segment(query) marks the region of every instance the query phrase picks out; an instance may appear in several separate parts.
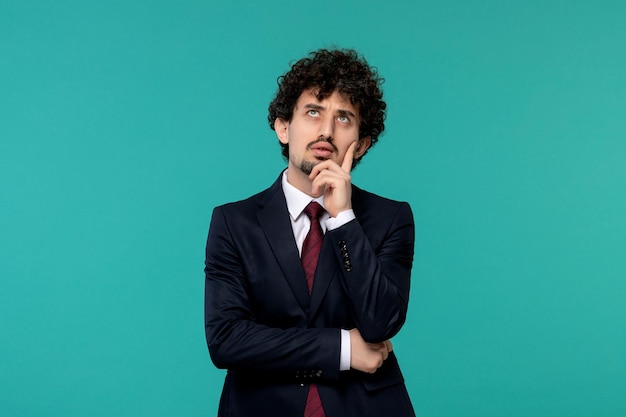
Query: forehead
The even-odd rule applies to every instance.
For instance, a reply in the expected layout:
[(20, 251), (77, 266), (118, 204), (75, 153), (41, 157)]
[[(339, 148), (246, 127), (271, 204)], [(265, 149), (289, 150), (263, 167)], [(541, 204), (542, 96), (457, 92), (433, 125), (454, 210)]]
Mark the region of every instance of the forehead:
[(315, 104), (325, 106), (331, 106), (336, 108), (336, 110), (343, 110), (350, 111), (358, 116), (359, 112), (359, 106), (352, 103), (347, 95), (335, 90), (320, 100), (318, 96), (319, 89), (315, 88), (311, 88), (302, 92), (296, 103), (296, 108), (299, 108), (308, 104)]

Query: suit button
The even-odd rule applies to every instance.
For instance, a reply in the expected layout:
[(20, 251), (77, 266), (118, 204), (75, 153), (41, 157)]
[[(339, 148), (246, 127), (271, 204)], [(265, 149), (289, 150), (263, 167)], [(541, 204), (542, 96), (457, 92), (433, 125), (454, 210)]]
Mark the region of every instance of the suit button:
[(352, 270), (352, 266), (350, 261), (349, 260), (345, 260), (344, 262), (344, 266), (347, 272), (350, 272)]

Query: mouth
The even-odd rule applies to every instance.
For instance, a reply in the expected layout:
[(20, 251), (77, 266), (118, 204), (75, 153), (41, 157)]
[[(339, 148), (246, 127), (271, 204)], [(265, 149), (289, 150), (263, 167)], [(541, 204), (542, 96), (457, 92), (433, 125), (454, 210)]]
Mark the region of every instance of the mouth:
[(325, 159), (329, 159), (337, 150), (332, 144), (326, 141), (318, 141), (309, 145), (308, 147), (317, 158)]

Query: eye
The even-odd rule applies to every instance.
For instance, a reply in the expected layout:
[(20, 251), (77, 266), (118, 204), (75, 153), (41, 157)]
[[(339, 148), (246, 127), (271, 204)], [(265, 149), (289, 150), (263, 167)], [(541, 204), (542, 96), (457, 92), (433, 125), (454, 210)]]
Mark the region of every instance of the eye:
[(307, 111), (307, 115), (308, 115), (312, 117), (318, 117), (319, 115), (319, 111), (314, 109), (311, 109)]
[(337, 117), (337, 120), (342, 123), (349, 123), (350, 121), (349, 117), (344, 115)]

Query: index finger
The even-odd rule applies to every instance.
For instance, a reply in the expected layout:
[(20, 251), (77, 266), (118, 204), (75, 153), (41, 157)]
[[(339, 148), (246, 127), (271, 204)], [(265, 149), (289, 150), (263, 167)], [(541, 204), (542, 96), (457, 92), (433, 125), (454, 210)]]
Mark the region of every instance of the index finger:
[(354, 155), (356, 148), (356, 147), (358, 140), (351, 144), (347, 150), (343, 161), (341, 166), (343, 170), (349, 173), (351, 172)]

